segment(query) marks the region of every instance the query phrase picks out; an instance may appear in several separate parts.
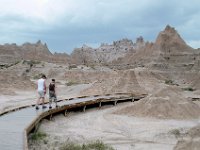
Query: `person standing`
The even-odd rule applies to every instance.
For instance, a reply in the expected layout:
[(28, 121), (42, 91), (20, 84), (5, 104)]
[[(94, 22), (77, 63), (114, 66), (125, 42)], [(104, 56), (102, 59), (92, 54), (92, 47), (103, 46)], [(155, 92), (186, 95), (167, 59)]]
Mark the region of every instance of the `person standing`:
[(46, 85), (45, 80), (46, 82), (46, 76), (43, 74), (39, 80), (38, 79), (37, 85), (37, 89), (39, 97), (36, 104), (36, 108), (38, 111), (39, 107), (39, 105), (42, 101), (42, 107), (43, 109), (47, 107), (44, 105), (46, 90)]
[(52, 79), (51, 83), (49, 85), (49, 109), (51, 109), (52, 108), (51, 103), (52, 105), (52, 101), (54, 101), (56, 105), (56, 107), (58, 107), (57, 102), (56, 89), (55, 83), (55, 79)]

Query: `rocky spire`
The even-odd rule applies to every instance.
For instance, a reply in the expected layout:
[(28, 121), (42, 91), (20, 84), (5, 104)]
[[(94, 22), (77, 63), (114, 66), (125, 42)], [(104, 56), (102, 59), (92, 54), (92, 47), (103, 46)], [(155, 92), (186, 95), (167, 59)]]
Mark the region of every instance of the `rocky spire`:
[(155, 48), (161, 50), (161, 51), (171, 48), (169, 49), (179, 50), (177, 51), (182, 51), (186, 49), (191, 49), (191, 47), (189, 47), (181, 37), (178, 32), (174, 28), (169, 25), (167, 25), (164, 30), (165, 31), (161, 31), (158, 36), (155, 43)]

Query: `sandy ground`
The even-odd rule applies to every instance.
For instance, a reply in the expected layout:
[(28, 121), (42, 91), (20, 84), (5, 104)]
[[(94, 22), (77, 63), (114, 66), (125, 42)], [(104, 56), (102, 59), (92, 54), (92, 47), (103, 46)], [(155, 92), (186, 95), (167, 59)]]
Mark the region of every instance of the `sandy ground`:
[[(140, 118), (124, 115), (119, 115), (113, 114), (113, 112), (131, 105), (134, 105), (134, 103), (127, 102), (125, 103), (120, 103), (115, 107), (111, 106), (105, 106), (101, 109), (97, 108), (88, 109), (85, 113), (81, 112), (77, 113), (69, 112), (68, 116), (59, 115), (53, 118), (53, 121), (44, 120), (41, 125), (39, 130), (48, 134), (48, 139), (46, 143), (42, 142), (39, 144), (41, 149), (45, 149), (58, 148), (59, 144), (57, 143), (63, 143), (66, 141), (72, 141), (76, 143), (83, 143), (98, 140), (100, 140), (118, 150), (145, 150), (149, 149), (160, 150), (172, 150), (176, 144), (179, 137), (190, 129), (200, 123), (200, 120), (187, 120), (182, 121), (178, 120), (162, 120), (150, 118)], [(176, 131), (180, 132), (180, 135), (176, 135)], [(34, 150), (34, 146), (30, 148)]]

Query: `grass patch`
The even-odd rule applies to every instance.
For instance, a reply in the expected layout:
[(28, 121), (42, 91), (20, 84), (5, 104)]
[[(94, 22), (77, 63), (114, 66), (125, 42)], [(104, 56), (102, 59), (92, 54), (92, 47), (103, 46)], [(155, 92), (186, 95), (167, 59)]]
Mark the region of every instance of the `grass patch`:
[(98, 140), (98, 141), (91, 143), (90, 142), (87, 146), (86, 144), (86, 148), (88, 146), (89, 149), (102, 150), (114, 150), (112, 147), (105, 144), (101, 141)]
[(60, 147), (60, 150), (115, 150), (110, 146), (109, 146), (98, 140), (97, 141), (86, 144), (81, 144), (83, 145), (72, 143), (66, 143)]
[(31, 133), (30, 138), (31, 140), (36, 141), (42, 140), (48, 135), (45, 133), (41, 132), (37, 132), (32, 134)]

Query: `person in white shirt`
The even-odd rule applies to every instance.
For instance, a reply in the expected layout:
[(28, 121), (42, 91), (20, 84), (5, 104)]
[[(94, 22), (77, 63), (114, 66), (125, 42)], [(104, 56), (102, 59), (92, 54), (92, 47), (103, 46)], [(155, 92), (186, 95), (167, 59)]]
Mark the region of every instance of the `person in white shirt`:
[(37, 89), (39, 97), (36, 104), (36, 108), (38, 111), (39, 107), (40, 101), (42, 101), (42, 107), (43, 109), (47, 107), (44, 105), (45, 96), (46, 92), (46, 85), (45, 80), (46, 82), (46, 76), (44, 75), (43, 74), (39, 80), (38, 79), (37, 85)]

